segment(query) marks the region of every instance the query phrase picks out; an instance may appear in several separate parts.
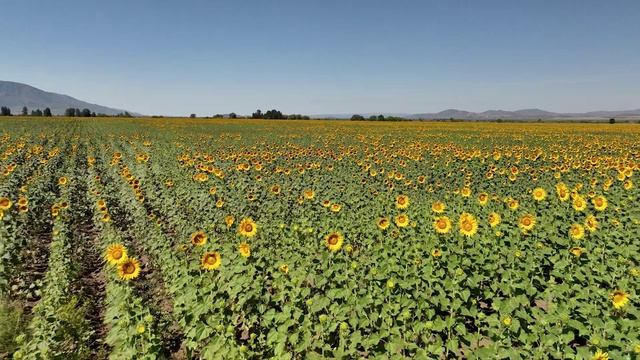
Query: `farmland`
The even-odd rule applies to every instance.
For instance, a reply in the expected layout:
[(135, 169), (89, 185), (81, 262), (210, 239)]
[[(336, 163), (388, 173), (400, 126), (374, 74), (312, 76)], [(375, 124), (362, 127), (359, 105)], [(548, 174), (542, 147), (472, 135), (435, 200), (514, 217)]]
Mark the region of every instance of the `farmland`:
[(0, 356), (29, 359), (111, 358), (116, 359), (193, 358), (215, 359), (430, 358), (589, 358), (606, 353), (613, 359), (640, 357), (640, 208), (637, 175), (640, 171), (640, 126), (632, 124), (547, 124), (229, 120), (167, 119), (54, 119), (14, 118), (0, 121)]

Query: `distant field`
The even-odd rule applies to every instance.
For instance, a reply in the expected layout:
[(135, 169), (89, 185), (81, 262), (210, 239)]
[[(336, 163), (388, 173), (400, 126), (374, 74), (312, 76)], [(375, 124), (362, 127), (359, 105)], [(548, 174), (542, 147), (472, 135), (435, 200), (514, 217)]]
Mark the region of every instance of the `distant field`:
[(303, 121), (223, 120), (219, 119), (23, 118), (0, 118), (0, 356), (34, 359), (108, 358), (119, 359), (187, 358), (219, 359), (426, 358), (496, 358), (507, 359), (590, 358), (602, 350), (613, 359), (634, 358), (640, 351), (640, 211), (637, 175), (640, 171), (640, 127), (636, 124), (595, 124)]

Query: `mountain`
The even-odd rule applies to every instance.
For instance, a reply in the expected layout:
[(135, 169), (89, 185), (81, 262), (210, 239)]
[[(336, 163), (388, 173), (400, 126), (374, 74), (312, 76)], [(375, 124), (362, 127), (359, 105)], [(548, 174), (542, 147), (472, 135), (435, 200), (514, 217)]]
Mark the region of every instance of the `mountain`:
[[(508, 120), (533, 120), (542, 119), (549, 120), (553, 119), (558, 120), (585, 119), (583, 120), (616, 118), (625, 119), (640, 119), (640, 109), (632, 110), (610, 111), (596, 111), (581, 113), (556, 113), (534, 108), (513, 111), (497, 110), (489, 110), (482, 112), (473, 112), (455, 109), (449, 109), (436, 113), (419, 113), (415, 114), (399, 113), (382, 113), (385, 116), (391, 116), (402, 117), (408, 119), (446, 119), (469, 120), (495, 120), (499, 119)], [(354, 114), (338, 113), (336, 114), (325, 114), (311, 115), (311, 118), (318, 119), (349, 119)], [(380, 113), (357, 113), (367, 118), (372, 115), (379, 115)]]
[(494, 120), (498, 119), (511, 120), (553, 119), (594, 119), (617, 118), (631, 118), (635, 119), (640, 118), (640, 109), (635, 110), (613, 111), (597, 111), (581, 113), (559, 113), (551, 112), (539, 109), (525, 109), (513, 111), (497, 110), (489, 110), (479, 113), (453, 109), (451, 109), (435, 113), (423, 113), (410, 115), (406, 118), (413, 119), (447, 119), (476, 120)]
[(90, 109), (92, 112), (113, 115), (124, 112), (126, 110), (112, 108), (95, 104), (85, 102), (69, 96), (45, 91), (39, 89), (25, 84), (14, 82), (0, 80), (0, 106), (6, 106), (11, 108), (13, 114), (20, 114), (25, 105), (29, 111), (39, 109), (43, 110), (49, 106), (53, 114), (63, 115), (67, 108)]

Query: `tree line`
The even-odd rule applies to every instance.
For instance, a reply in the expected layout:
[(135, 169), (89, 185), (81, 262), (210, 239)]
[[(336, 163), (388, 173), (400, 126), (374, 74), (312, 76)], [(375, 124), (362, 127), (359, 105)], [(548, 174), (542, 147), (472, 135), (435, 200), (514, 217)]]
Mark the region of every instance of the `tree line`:
[(381, 114), (379, 115), (372, 115), (367, 118), (363, 116), (358, 114), (354, 114), (351, 118), (352, 121), (366, 121), (364, 120), (373, 121), (408, 121), (408, 119), (400, 117), (393, 116), (389, 116), (385, 117), (385, 116)]

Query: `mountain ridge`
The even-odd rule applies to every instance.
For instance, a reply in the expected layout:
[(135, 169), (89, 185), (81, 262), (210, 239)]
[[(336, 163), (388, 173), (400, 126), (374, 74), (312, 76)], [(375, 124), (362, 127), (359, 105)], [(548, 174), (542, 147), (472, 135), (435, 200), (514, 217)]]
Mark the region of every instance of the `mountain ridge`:
[[(457, 109), (448, 109), (435, 113), (417, 113), (413, 114), (405, 113), (381, 113), (385, 116), (395, 116), (410, 119), (447, 119), (470, 120), (496, 120), (500, 119), (509, 120), (555, 119), (594, 119), (625, 118), (640, 119), (640, 109), (628, 110), (604, 110), (585, 112), (566, 113), (552, 112), (536, 108), (530, 108), (511, 111), (503, 110), (488, 110), (481, 112), (474, 112)], [(350, 118), (353, 114), (343, 114), (330, 114), (312, 115), (311, 118), (335, 118), (339, 119)], [(373, 115), (377, 115), (380, 113), (367, 113), (359, 115), (366, 117)]]
[(37, 109), (43, 110), (49, 107), (54, 115), (62, 115), (67, 108), (77, 108), (82, 109), (86, 108), (94, 112), (109, 115), (115, 115), (125, 112), (126, 110), (108, 107), (83, 101), (68, 95), (45, 91), (27, 84), (17, 82), (0, 80), (0, 106), (6, 106), (10, 108), (13, 114), (20, 114), (25, 105), (29, 111)]

